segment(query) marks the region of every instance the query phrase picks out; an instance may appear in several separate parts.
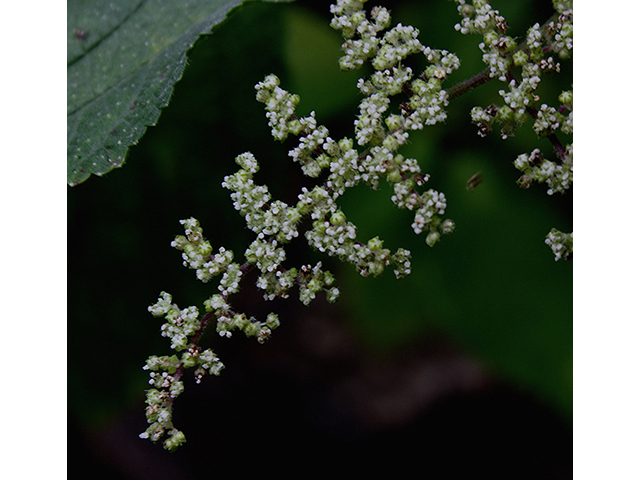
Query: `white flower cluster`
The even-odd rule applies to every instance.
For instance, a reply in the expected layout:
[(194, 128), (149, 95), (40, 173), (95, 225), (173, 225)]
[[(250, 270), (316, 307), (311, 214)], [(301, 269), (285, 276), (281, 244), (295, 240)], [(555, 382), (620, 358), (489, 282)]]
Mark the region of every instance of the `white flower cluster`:
[(527, 34), (525, 42), (527, 47), (528, 53), (529, 58), (533, 61), (539, 61), (544, 56), (543, 49), (545, 41), (541, 27), (539, 23), (535, 23), (534, 25), (529, 28)]
[(552, 250), (556, 261), (562, 258), (563, 259), (568, 260), (572, 259), (573, 249), (573, 233), (567, 234), (553, 228), (546, 237), (545, 242)]
[(555, 193), (563, 193), (570, 188), (573, 182), (573, 155), (572, 144), (566, 148), (564, 160), (561, 165), (546, 159), (544, 159), (539, 149), (535, 149), (529, 155), (525, 154), (520, 154), (514, 162), (515, 167), (523, 173), (518, 182), (523, 188), (528, 188), (533, 180), (542, 183), (547, 183), (548, 187), (547, 193), (551, 195)]
[[(361, 67), (366, 61), (375, 56), (379, 49), (380, 41), (376, 34), (389, 26), (391, 19), (387, 9), (379, 7), (373, 8), (371, 12), (371, 21), (367, 20), (367, 16), (363, 9), (364, 3), (368, 0), (338, 0), (337, 4), (331, 5), (330, 10), (334, 16), (330, 24), (335, 30), (341, 30), (346, 42), (341, 46), (346, 55), (341, 58), (339, 62), (341, 69), (350, 70)], [(357, 34), (360, 38), (354, 40), (353, 37)]]
[(285, 140), (290, 133), (298, 134), (302, 126), (297, 121), (292, 118), (296, 106), (299, 102), (299, 97), (283, 90), (279, 86), (279, 79), (274, 75), (268, 75), (264, 81), (256, 85), (257, 94), (256, 96), (257, 100), (265, 104), (267, 112), (266, 116), (269, 120), (269, 125), (272, 129), (272, 135), (279, 140)]
[[(166, 389), (162, 390), (152, 388), (147, 391), (146, 404), (147, 402), (146, 416), (149, 426), (139, 437), (145, 439), (149, 439), (155, 442), (159, 440), (166, 434), (168, 435), (164, 442), (165, 449), (172, 451), (182, 444), (186, 441), (185, 435), (180, 431), (174, 428), (172, 421), (172, 404), (174, 397)], [(165, 372), (160, 377), (165, 379), (170, 376)]]
[[(177, 355), (167, 356), (149, 356), (143, 369), (151, 371), (149, 383), (153, 388), (147, 390), (147, 401), (146, 415), (149, 426), (139, 437), (156, 441), (167, 435), (163, 445), (169, 450), (174, 450), (186, 440), (184, 434), (172, 426), (172, 402), (184, 391), (184, 385), (181, 379), (183, 368), (197, 367), (196, 375), (197, 381), (207, 372), (217, 376), (224, 366), (211, 350), (200, 351), (192, 339), (203, 327), (198, 310), (194, 306), (183, 309), (172, 303), (172, 296), (163, 291), (155, 304), (149, 307), (149, 311), (156, 317), (164, 317), (168, 321), (161, 327), (162, 335), (170, 338), (172, 342), (171, 348), (183, 354), (179, 359)], [(187, 228), (194, 228), (192, 222)]]
[(333, 276), (330, 272), (322, 270), (322, 263), (318, 262), (314, 267), (307, 265), (301, 267), (300, 272), (301, 281), (300, 290), (300, 301), (307, 306), (315, 297), (317, 293), (323, 290), (327, 290), (327, 301), (331, 303), (335, 302), (339, 295), (339, 290), (335, 287), (331, 287), (335, 280)]
[(533, 126), (534, 131), (540, 136), (547, 135), (554, 132), (564, 124), (565, 117), (554, 108), (546, 104), (542, 104), (539, 109), (535, 120)]
[(162, 291), (157, 303), (147, 308), (152, 315), (158, 317), (165, 317), (167, 323), (163, 324), (161, 328), (161, 334), (171, 340), (171, 347), (177, 351), (181, 351), (187, 348), (189, 337), (194, 335), (200, 326), (199, 315), (197, 308), (193, 306), (180, 310), (176, 305), (171, 303), (172, 299), (171, 295)]
[[(279, 78), (271, 74), (256, 85), (256, 99), (264, 104), (269, 125), (274, 138), (283, 142), (289, 135), (299, 136), (298, 145), (288, 155), (300, 165), (304, 174), (313, 178), (326, 174), (325, 182), (310, 190), (303, 188), (294, 207), (272, 198), (267, 187), (255, 184), (253, 177), (259, 170), (259, 163), (249, 151), (235, 158), (240, 170), (225, 177), (222, 186), (230, 190), (234, 208), (243, 215), (248, 227), (258, 237), (246, 248), (244, 265), (234, 263), (234, 253), (221, 247), (216, 254), (204, 235), (198, 221), (193, 218), (181, 220), (186, 233), (176, 237), (171, 246), (181, 251), (185, 266), (194, 270), (203, 283), (221, 274), (217, 292), (204, 302), (206, 313), (201, 317), (196, 306), (180, 310), (165, 291), (149, 310), (155, 316), (167, 318), (161, 333), (170, 338), (172, 348), (183, 356), (150, 357), (144, 368), (151, 371), (150, 388), (147, 395), (149, 428), (140, 436), (155, 441), (166, 435), (165, 448), (174, 449), (184, 441), (184, 434), (173, 428), (171, 421), (172, 402), (184, 389), (181, 377), (185, 368), (194, 368), (197, 383), (207, 372), (216, 376), (224, 366), (211, 350), (200, 351), (197, 343), (205, 327), (215, 318), (217, 333), (227, 338), (237, 329), (263, 343), (280, 323), (277, 315), (272, 313), (262, 322), (232, 309), (227, 298), (239, 290), (241, 281), (252, 267), (259, 270), (256, 284), (263, 292), (266, 300), (289, 296), (290, 289), (297, 285), (301, 302), (307, 306), (323, 290), (329, 303), (335, 301), (340, 293), (332, 273), (322, 270), (322, 263), (287, 269), (283, 266), (286, 256), (284, 245), (296, 238), (302, 218), (310, 217), (312, 226), (304, 233), (308, 243), (314, 248), (353, 264), (362, 276), (379, 275), (392, 264), (397, 278), (411, 273), (410, 251), (400, 248), (392, 255), (377, 236), (364, 243), (357, 240), (357, 229), (335, 202), (346, 190), (362, 182), (375, 189), (383, 178), (395, 186), (392, 201), (400, 207), (416, 211), (412, 228), (417, 233), (427, 232), (426, 243), (432, 247), (443, 234), (453, 232), (454, 222), (439, 218), (445, 213), (446, 200), (443, 194), (431, 189), (421, 194), (415, 190), (430, 178), (421, 173), (418, 162), (396, 152), (408, 141), (409, 131), (446, 120), (447, 95), (440, 83), (460, 65), (459, 58), (445, 50), (435, 50), (421, 45), (416, 28), (399, 24), (379, 37), (379, 33), (389, 27), (391, 19), (386, 8), (372, 8), (368, 19), (363, 7), (366, 0), (341, 0), (330, 8), (334, 16), (331, 26), (342, 31), (346, 41), (340, 65), (347, 69), (356, 68), (370, 60), (375, 71), (369, 79), (359, 79), (358, 87), (365, 96), (360, 105), (360, 114), (355, 122), (355, 139), (334, 140), (326, 127), (317, 124), (314, 112), (301, 119), (294, 114), (300, 98), (281, 88)], [(427, 68), (414, 79), (412, 69), (401, 64), (407, 56), (421, 52), (427, 60)], [(409, 97), (397, 113), (389, 113), (390, 97), (403, 93)], [(354, 147), (354, 142), (365, 149), (361, 153)]]
[(248, 227), (256, 234), (260, 240), (271, 237), (275, 237), (281, 243), (287, 242), (298, 236), (297, 224), (302, 217), (297, 210), (278, 200), (269, 203), (271, 196), (266, 186), (256, 186), (253, 180), (253, 174), (259, 170), (253, 154), (245, 153), (236, 158), (236, 162), (242, 167), (249, 158), (253, 169), (249, 170), (242, 168), (234, 174), (225, 177), (222, 186), (232, 191), (231, 197), (234, 201), (234, 208), (243, 214)]
[(185, 236), (179, 235), (171, 242), (171, 246), (183, 252), (182, 256), (184, 261), (184, 266), (196, 270), (196, 275), (198, 279), (206, 283), (214, 276), (219, 274), (225, 270), (233, 260), (233, 252), (220, 248), (218, 254), (212, 255), (212, 248), (210, 243), (204, 239), (200, 225), (196, 219), (191, 218), (179, 221), (185, 228)]
[(380, 42), (378, 51), (370, 64), (378, 71), (389, 69), (411, 55), (420, 52), (424, 48), (418, 38), (419, 31), (411, 26), (405, 26), (399, 24), (385, 34)]
[(217, 323), (217, 331), (221, 337), (232, 337), (232, 330), (240, 330), (248, 337), (256, 337), (259, 343), (264, 343), (270, 336), (273, 329), (277, 328), (280, 324), (277, 313), (269, 313), (265, 322), (259, 322), (253, 317), (247, 317), (243, 312), (228, 316), (223, 315), (219, 317)]
[(315, 112), (311, 111), (310, 116), (299, 120), (304, 132), (311, 132), (305, 135), (301, 135), (298, 147), (289, 152), (289, 156), (298, 163), (300, 163), (303, 173), (308, 176), (314, 178), (320, 175), (322, 169), (328, 166), (327, 161), (328, 157), (322, 153), (318, 154), (316, 152), (322, 152), (322, 147), (326, 141), (333, 141), (328, 136), (328, 129), (323, 126), (317, 127), (317, 123), (315, 117)]
[(453, 27), (463, 34), (486, 34), (498, 30), (504, 32), (507, 28), (505, 19), (500, 15), (498, 11), (493, 9), (489, 3), (485, 0), (473, 0), (472, 5), (467, 4), (465, 0), (454, 0), (459, 4), (457, 8), (459, 13), (463, 17), (461, 21)]
[(390, 101), (388, 97), (381, 93), (375, 93), (361, 101), (360, 106), (360, 114), (355, 122), (356, 139), (359, 145), (364, 145), (371, 142), (374, 138), (379, 141), (383, 139), (385, 132), (384, 120), (383, 115), (389, 105)]
[[(381, 177), (395, 184), (393, 201), (402, 208), (418, 208), (414, 229), (418, 234), (429, 224), (429, 244), (433, 245), (439, 227), (442, 234), (452, 231), (453, 221), (444, 222), (437, 216), (443, 214), (446, 203), (443, 194), (435, 193), (441, 199), (434, 203), (428, 192), (420, 196), (415, 190), (416, 184), (422, 184), (429, 178), (421, 173), (417, 162), (394, 152), (408, 140), (408, 130), (420, 128), (424, 125), (443, 120), (445, 116), (446, 92), (440, 87), (440, 78), (432, 77), (428, 80), (417, 79), (406, 86), (413, 92), (408, 105), (410, 113), (384, 115), (390, 103), (388, 92), (401, 91), (404, 84), (392, 86), (391, 71), (374, 73), (371, 80), (361, 80), (358, 86), (369, 95), (360, 102), (360, 114), (354, 123), (358, 145), (374, 144), (360, 154), (356, 151), (352, 139), (333, 140), (325, 126), (317, 125), (314, 114), (302, 120), (274, 117), (278, 125), (289, 125), (296, 120), (301, 125), (299, 146), (288, 154), (302, 165), (303, 172), (310, 176), (316, 177), (327, 167), (330, 172), (324, 187), (316, 186), (312, 192), (305, 188), (299, 196), (299, 204), (294, 208), (281, 204), (276, 211), (297, 221), (303, 216), (310, 213), (315, 227), (304, 235), (313, 247), (355, 264), (360, 272), (367, 275), (381, 271), (380, 267), (388, 264), (391, 255), (379, 255), (375, 261), (363, 245), (355, 241), (356, 227), (348, 222), (338, 225), (334, 216), (339, 210), (335, 201), (346, 190), (362, 181), (377, 189)], [(232, 176), (226, 177), (223, 186), (234, 190), (237, 208), (245, 215), (249, 228), (262, 234), (278, 235), (277, 229), (264, 231), (261, 219), (274, 210), (266, 205), (269, 198), (266, 188), (253, 185), (251, 172), (241, 171)], [(459, 64), (456, 58), (447, 52), (428, 49), (428, 54), (432, 63), (430, 73), (440, 72), (440, 76), (445, 76)], [(271, 75), (256, 86), (259, 98), (268, 106), (280, 82)], [(398, 66), (393, 73), (404, 81), (412, 71)], [(256, 192), (261, 192), (255, 207), (250, 206), (256, 197)], [(278, 115), (294, 115), (288, 110), (282, 110)], [(293, 225), (288, 231), (298, 234)], [(279, 283), (286, 282), (286, 276), (280, 278)], [(280, 93), (287, 98), (288, 92)]]
[[(557, 14), (542, 27), (538, 22), (528, 29), (526, 37), (521, 45), (517, 45), (515, 39), (506, 35), (507, 23), (485, 0), (473, 0), (473, 5), (467, 4), (465, 0), (457, 0), (458, 10), (464, 19), (454, 27), (463, 34), (474, 33), (483, 34), (483, 42), (479, 45), (483, 53), (483, 60), (489, 66), (488, 77), (496, 77), (507, 84), (508, 89), (498, 90), (505, 103), (501, 106), (491, 105), (485, 108), (476, 105), (471, 111), (471, 119), (478, 127), (478, 134), (484, 137), (490, 132), (496, 122), (500, 125), (501, 138), (505, 139), (512, 135), (515, 129), (523, 125), (530, 115), (533, 119), (533, 129), (538, 136), (545, 136), (550, 139), (560, 163), (554, 162), (544, 158), (539, 149), (535, 149), (529, 154), (520, 154), (514, 162), (515, 167), (523, 173), (518, 180), (520, 186), (527, 189), (533, 181), (548, 184), (547, 194), (564, 193), (573, 185), (573, 152), (571, 143), (564, 146), (555, 134), (560, 132), (570, 136), (573, 132), (572, 91), (563, 91), (559, 97), (560, 107), (556, 108), (540, 101), (537, 91), (543, 73), (560, 72), (560, 64), (550, 52), (562, 59), (570, 59), (573, 43), (573, 16), (571, 0), (553, 0)], [(559, 247), (555, 238), (546, 243), (553, 243), (556, 260), (565, 254), (558, 255)], [(521, 71), (520, 80), (516, 78), (517, 68)]]
[(561, 59), (567, 59), (571, 57), (573, 48), (573, 16), (572, 3), (570, 0), (566, 9), (562, 4), (556, 6), (556, 9), (560, 14), (558, 21), (549, 23), (549, 30), (553, 37), (552, 47)]
[[(484, 0), (474, 0), (473, 5), (469, 5), (463, 0), (456, 0), (463, 20), (455, 27), (463, 33), (476, 33), (484, 35), (479, 47), (483, 52), (483, 60), (489, 67), (489, 77), (497, 77), (502, 81), (508, 83), (509, 90), (504, 89), (499, 91), (508, 109), (502, 108), (490, 110), (474, 107), (471, 113), (472, 121), (478, 125), (480, 135), (485, 136), (492, 128), (494, 121), (500, 122), (502, 138), (506, 138), (525, 122), (527, 115), (538, 111), (536, 104), (540, 101), (536, 91), (543, 72), (560, 71), (560, 65), (553, 57), (548, 55), (549, 50), (557, 53), (561, 59), (569, 58), (572, 47), (572, 9), (562, 10), (571, 2), (555, 2), (560, 15), (543, 26), (537, 23), (530, 27), (522, 45), (518, 47), (515, 39), (504, 34), (507, 28), (506, 20)], [(566, 117), (556, 112), (553, 108), (543, 104), (540, 108), (540, 115), (535, 119), (534, 130), (540, 135), (548, 135), (558, 128), (567, 131), (572, 129), (572, 125), (564, 126)], [(517, 80), (514, 75), (513, 67), (521, 68), (521, 79)], [(572, 122), (571, 112), (568, 116), (568, 123)]]

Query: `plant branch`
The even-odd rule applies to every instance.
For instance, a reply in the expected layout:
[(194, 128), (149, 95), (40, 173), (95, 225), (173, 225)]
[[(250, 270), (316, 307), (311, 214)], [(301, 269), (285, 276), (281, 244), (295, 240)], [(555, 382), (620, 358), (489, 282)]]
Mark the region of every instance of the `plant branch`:
[(492, 79), (489, 67), (488, 67), (475, 75), (467, 79), (460, 82), (446, 90), (447, 95), (449, 100), (456, 98), (476, 88)]

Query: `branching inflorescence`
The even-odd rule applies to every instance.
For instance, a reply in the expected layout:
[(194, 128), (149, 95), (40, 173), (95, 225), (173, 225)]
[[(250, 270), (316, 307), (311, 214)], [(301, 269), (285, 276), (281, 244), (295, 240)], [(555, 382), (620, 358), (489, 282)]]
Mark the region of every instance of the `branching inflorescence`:
[[(553, 146), (557, 161), (546, 160), (539, 149), (519, 155), (514, 162), (515, 167), (523, 173), (518, 182), (523, 188), (528, 188), (532, 182), (547, 183), (547, 194), (563, 193), (569, 189), (573, 182), (573, 150), (572, 143), (563, 144), (558, 137), (558, 132), (570, 138), (573, 132), (572, 90), (563, 91), (558, 98), (560, 104), (558, 108), (542, 103), (536, 91), (543, 75), (560, 71), (561, 65), (556, 57), (562, 60), (570, 59), (573, 48), (573, 13), (571, 0), (554, 0), (553, 4), (557, 13), (542, 26), (537, 23), (530, 27), (524, 41), (518, 45), (515, 39), (505, 34), (508, 26), (504, 18), (484, 0), (474, 0), (472, 6), (464, 0), (456, 0), (463, 20), (454, 27), (464, 34), (479, 34), (484, 37), (479, 46), (483, 53), (483, 61), (488, 65), (487, 78), (495, 78), (508, 85), (498, 92), (505, 102), (501, 107), (494, 104), (485, 107), (474, 107), (471, 113), (472, 121), (477, 124), (480, 136), (486, 136), (497, 123), (500, 127), (501, 137), (506, 139), (530, 117), (534, 120), (533, 129), (538, 136), (547, 137)], [(572, 234), (561, 234), (555, 228), (547, 236), (546, 244), (551, 245), (556, 259), (570, 259), (572, 252)]]
[[(171, 245), (181, 251), (185, 266), (196, 271), (197, 278), (205, 283), (220, 275), (217, 292), (204, 302), (205, 314), (193, 306), (181, 310), (166, 291), (148, 311), (166, 320), (160, 332), (170, 339), (175, 355), (149, 358), (144, 368), (150, 371), (146, 416), (150, 426), (139, 436), (156, 441), (165, 437), (164, 447), (172, 451), (185, 441), (185, 435), (172, 425), (172, 409), (175, 398), (183, 391), (182, 376), (186, 368), (194, 368), (197, 383), (207, 373), (217, 376), (225, 366), (210, 349), (203, 350), (198, 344), (204, 329), (213, 321), (220, 336), (229, 337), (237, 330), (264, 343), (280, 323), (276, 313), (271, 312), (263, 322), (234, 309), (229, 302), (251, 270), (258, 269), (257, 285), (266, 300), (288, 297), (291, 290), (297, 288), (300, 301), (307, 306), (321, 291), (331, 303), (340, 295), (333, 275), (318, 264), (285, 268), (286, 245), (302, 233), (312, 248), (352, 264), (362, 276), (378, 276), (389, 266), (400, 279), (411, 272), (410, 251), (400, 248), (393, 254), (378, 237), (362, 241), (357, 238), (357, 227), (349, 221), (337, 202), (347, 189), (363, 183), (376, 190), (382, 180), (393, 185), (392, 203), (414, 212), (413, 229), (416, 234), (426, 233), (426, 243), (431, 247), (454, 229), (454, 222), (442, 218), (446, 208), (445, 195), (433, 189), (418, 191), (429, 179), (416, 161), (397, 152), (408, 140), (410, 132), (445, 120), (449, 93), (441, 84), (460, 65), (457, 56), (445, 50), (437, 50), (421, 45), (417, 29), (399, 24), (388, 30), (392, 20), (387, 9), (376, 6), (367, 14), (362, 7), (367, 0), (340, 0), (331, 7), (332, 27), (341, 31), (345, 39), (340, 67), (351, 70), (370, 62), (375, 72), (356, 83), (363, 96), (353, 138), (332, 139), (327, 128), (316, 121), (315, 112), (299, 119), (295, 111), (300, 98), (283, 89), (277, 76), (269, 75), (256, 85), (256, 99), (265, 105), (266, 115), (274, 139), (282, 141), (293, 135), (299, 144), (288, 153), (306, 176), (319, 180), (313, 189), (302, 188), (295, 206), (272, 198), (267, 187), (253, 183), (260, 166), (252, 153), (246, 152), (235, 158), (240, 170), (224, 178), (223, 187), (230, 190), (234, 206), (256, 237), (245, 251), (243, 263), (235, 262), (235, 253), (222, 247), (215, 253), (196, 219), (181, 220), (186, 234), (177, 236)], [(526, 49), (516, 48), (514, 40), (502, 36), (507, 22), (484, 1), (474, 1), (473, 7), (457, 0), (464, 21), (455, 27), (463, 33), (481, 33), (486, 37), (481, 47), (490, 70), (488, 75), (508, 82), (510, 90), (502, 95), (508, 104), (492, 113), (475, 109), (471, 116), (488, 130), (497, 120), (506, 135), (511, 133), (523, 114), (536, 103), (532, 96), (542, 60), (547, 62), (529, 42)], [(547, 182), (556, 192), (569, 187), (571, 180), (559, 179), (555, 168), (544, 161), (534, 165), (528, 158), (519, 158), (515, 165), (534, 180)], [(560, 112), (545, 106), (537, 109), (536, 128), (551, 135), (557, 129), (570, 132), (570, 100)], [(561, 57), (572, 49), (565, 33), (571, 13), (562, 13), (563, 20), (545, 26), (544, 33), (562, 37), (553, 44)], [(566, 237), (557, 230), (548, 241), (557, 257), (566, 255)], [(412, 54), (424, 57), (425, 70), (416, 73), (402, 62)], [(390, 111), (392, 96), (406, 95), (397, 112)], [(522, 67), (522, 81), (513, 79), (513, 65)], [(570, 165), (570, 147), (564, 150), (563, 165)], [(537, 26), (528, 36), (536, 37)], [(302, 225), (310, 226), (301, 233)]]

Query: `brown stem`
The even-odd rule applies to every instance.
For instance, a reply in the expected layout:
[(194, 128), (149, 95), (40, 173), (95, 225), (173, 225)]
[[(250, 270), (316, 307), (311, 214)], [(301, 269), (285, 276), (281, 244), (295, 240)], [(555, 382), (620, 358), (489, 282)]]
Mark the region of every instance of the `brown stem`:
[(460, 82), (446, 90), (447, 95), (450, 100), (458, 97), (470, 91), (491, 80), (490, 74), (490, 70), (491, 69), (487, 68), (475, 75), (467, 79)]

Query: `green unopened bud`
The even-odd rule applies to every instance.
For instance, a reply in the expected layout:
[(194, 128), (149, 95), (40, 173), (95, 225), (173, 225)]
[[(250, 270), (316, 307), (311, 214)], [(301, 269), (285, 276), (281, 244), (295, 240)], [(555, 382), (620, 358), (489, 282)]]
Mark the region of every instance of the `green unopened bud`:
[(315, 220), (312, 225), (314, 230), (319, 233), (319, 234), (324, 235), (326, 231), (326, 226), (325, 226), (323, 221), (319, 220)]
[(401, 181), (402, 181), (402, 176), (400, 172), (398, 170), (394, 169), (395, 170), (391, 170), (387, 175), (387, 179), (386, 177), (387, 182), (392, 183), (397, 183)]
[(559, 96), (559, 101), (564, 105), (571, 106), (572, 104), (573, 96), (573, 92), (571, 91), (563, 91)]
[(191, 353), (187, 352), (185, 352), (182, 356), (182, 362), (186, 368), (190, 368), (195, 366), (197, 363), (197, 359)]
[(337, 211), (331, 215), (330, 219), (330, 223), (333, 225), (341, 225), (345, 223), (346, 219), (346, 218), (345, 214), (341, 211)]
[(344, 138), (340, 140), (339, 140), (338, 144), (341, 150), (345, 152), (352, 149), (353, 147), (353, 140), (349, 138)]
[(304, 202), (300, 201), (296, 204), (296, 209), (300, 216), (304, 216), (310, 213), (312, 208), (313, 207), (309, 204), (303, 203)]
[(321, 168), (328, 168), (330, 165), (331, 158), (326, 154), (324, 153), (315, 158), (318, 164)]
[(427, 83), (431, 88), (429, 89), (437, 90), (441, 90), (441, 86), (442, 80), (436, 77), (431, 77)]
[(490, 45), (492, 45), (500, 39), (499, 34), (494, 31), (490, 31), (485, 34), (483, 38), (485, 44)]
[(236, 314), (233, 319), (232, 324), (235, 327), (243, 331), (246, 325), (249, 321), (246, 316), (245, 314)]
[(244, 325), (243, 331), (245, 335), (249, 337), (258, 336), (260, 332), (260, 325), (257, 323), (251, 321), (247, 321)]
[(377, 236), (369, 240), (367, 245), (369, 249), (373, 252), (378, 251), (383, 248), (383, 241)]
[(394, 151), (398, 149), (399, 146), (398, 141), (393, 135), (387, 135), (383, 141), (382, 145), (390, 151)]
[(386, 123), (388, 128), (392, 131), (400, 129), (402, 126), (403, 120), (401, 116), (396, 114), (391, 114), (393, 115), (390, 115), (386, 118), (385, 123)]
[(527, 54), (523, 51), (521, 50), (514, 53), (512, 58), (513, 58), (514, 65), (519, 66), (517, 67), (522, 67), (527, 63), (529, 59)]
[(248, 182), (248, 180), (252, 179), (252, 174), (248, 171), (242, 168), (241, 168), (235, 174), (239, 182), (239, 183), (244, 184)]
[(440, 238), (440, 234), (437, 232), (432, 232), (427, 235), (426, 240), (427, 246), (428, 244), (431, 248), (432, 247), (438, 242)]
[(315, 292), (319, 291), (322, 289), (322, 285), (319, 280), (315, 279), (310, 280), (307, 286), (310, 291)]
[(265, 324), (269, 329), (273, 330), (279, 326), (280, 326), (280, 323), (278, 315), (274, 313), (269, 313), (266, 320)]
[(326, 271), (325, 273), (324, 271), (324, 279), (323, 277), (324, 285), (327, 286), (331, 286), (335, 281), (335, 277), (330, 272)]
[(500, 40), (504, 42), (504, 51), (509, 52), (513, 50), (517, 47), (517, 43), (515, 39), (509, 36), (505, 36)]
[(319, 186), (317, 186), (312, 190), (311, 195), (312, 199), (317, 202), (320, 202), (326, 198), (327, 193), (325, 189)]
[(170, 437), (164, 441), (164, 448), (170, 451), (174, 451), (181, 445), (186, 442), (186, 438), (184, 434), (180, 431), (174, 430)]
[(509, 107), (505, 105), (506, 106), (503, 106), (498, 110), (497, 117), (499, 121), (504, 121), (513, 120), (514, 116), (514, 111)]
[(303, 128), (303, 126), (299, 119), (293, 119), (295, 120), (290, 120), (287, 124), (288, 131), (294, 135), (299, 135)]

